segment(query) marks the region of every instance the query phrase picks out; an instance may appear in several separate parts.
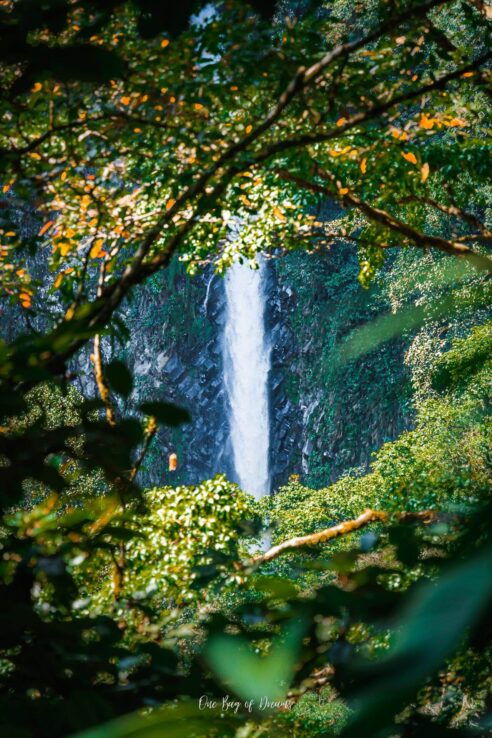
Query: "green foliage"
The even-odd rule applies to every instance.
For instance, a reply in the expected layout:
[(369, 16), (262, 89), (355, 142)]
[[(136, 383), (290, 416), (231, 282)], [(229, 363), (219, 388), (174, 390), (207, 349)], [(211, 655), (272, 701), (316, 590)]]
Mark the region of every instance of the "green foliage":
[[(253, 516), (252, 501), (222, 475), (218, 476), (195, 487), (158, 488), (145, 492), (143, 500), (145, 509), (127, 510), (125, 526), (124, 576), (119, 586), (116, 604), (114, 600), (114, 581), (111, 575), (111, 554), (93, 557), (77, 566), (76, 572), (81, 589), (86, 589), (89, 598), (85, 606), (86, 612), (99, 611), (113, 612), (116, 606), (119, 616), (128, 618), (134, 604), (139, 611), (139, 603), (156, 613), (150, 629), (155, 631), (156, 619), (183, 617), (183, 610), (214, 600), (221, 586), (233, 586), (236, 578), (225, 564), (239, 555), (238, 549), (242, 521)], [(209, 591), (206, 586), (207, 577), (212, 570), (215, 575), (218, 567), (223, 573), (221, 580), (215, 578)], [(142, 612), (134, 613), (142, 633)]]
[[(295, 483), (263, 505), (279, 537), (314, 530), (354, 515), (370, 503), (392, 512), (430, 507), (449, 511), (442, 524), (421, 529), (402, 523), (364, 539), (351, 552), (343, 542), (332, 557), (297, 556), (257, 577), (241, 538), (240, 520), (252, 512), (250, 502), (222, 477), (192, 488), (140, 490), (134, 479), (154, 426), (145, 413), (173, 426), (188, 419), (188, 414), (152, 396), (136, 416), (105, 423), (102, 402), (76, 398), (67, 387), (67, 362), (97, 334), (129, 339), (115, 313), (133, 288), (179, 257), (191, 274), (207, 262), (220, 274), (238, 258), (254, 263), (258, 251), (305, 247), (322, 252), (334, 240), (358, 248), (361, 285), (368, 287), (391, 247), (434, 247), (487, 269), (490, 150), (487, 144), (485, 48), (490, 38), (478, 5), (454, 0), (430, 7), (415, 1), (309, 4), (298, 18), (278, 18), (273, 25), (236, 1), (187, 26), (191, 6), (140, 0), (130, 3), (7, 2), (2, 2), (0, 68), (7, 92), (0, 101), (1, 188), (0, 263), (3, 297), (25, 313), (28, 333), (0, 346), (0, 504), (2, 515), (0, 574), (0, 731), (10, 738), (62, 738), (135, 709), (137, 715), (92, 731), (92, 735), (224, 735), (264, 730), (260, 715), (203, 715), (187, 698), (286, 694), (291, 688), (299, 698), (294, 713), (267, 719), (267, 731), (335, 734), (349, 712), (337, 697), (355, 702), (342, 733), (353, 736), (369, 725), (374, 737), (453, 735), (460, 697), (473, 707), (467, 728), (479, 723), (488, 698), (474, 673), (463, 676), (463, 660), (479, 663), (491, 593), (485, 574), (491, 548), (483, 501), (490, 487), (490, 365), (485, 360), (490, 342), (484, 327), (433, 365), (428, 352), (413, 376), (418, 395), (416, 428), (380, 449), (368, 476), (348, 476), (327, 490), (313, 491)], [(410, 349), (414, 355), (446, 311), (433, 315), (410, 304), (405, 325), (383, 324), (380, 360), (391, 385), (391, 339), (401, 330), (423, 326)], [(402, 252), (385, 299), (433, 302), (436, 279), (420, 287)], [(489, 285), (471, 270), (444, 306), (464, 307), (468, 320), (487, 308), (475, 301), (475, 290)], [(356, 295), (330, 336), (330, 350), (368, 314)], [(118, 359), (107, 375), (111, 390), (126, 397), (133, 387), (132, 375)], [(333, 682), (333, 707), (316, 706), (315, 675), (322, 668)], [(343, 207), (334, 219), (317, 219), (311, 212), (329, 195)], [(449, 683), (432, 719), (424, 689), (435, 695), (443, 670)], [(343, 367), (349, 387), (378, 379)], [(424, 257), (419, 267), (441, 277), (442, 261)], [(333, 377), (332, 353), (322, 352), (323, 382)], [(19, 220), (36, 203), (31, 228)], [(45, 332), (31, 327), (41, 318), (55, 326)], [(431, 379), (450, 392), (433, 395)], [(337, 297), (337, 279), (322, 285)], [(172, 337), (189, 325), (184, 314)], [(198, 334), (203, 324), (197, 315), (191, 330)], [(297, 575), (297, 584), (271, 573)], [(377, 693), (363, 692), (371, 679)], [(187, 300), (174, 299), (173, 313)], [(380, 312), (378, 298), (368, 311)]]
[(432, 383), (435, 389), (442, 390), (452, 385), (456, 385), (470, 379), (471, 374), (481, 370), (484, 363), (490, 363), (492, 352), (492, 323), (488, 321), (485, 325), (474, 327), (471, 338), (457, 340), (452, 349), (440, 357), (436, 363), (433, 372)]

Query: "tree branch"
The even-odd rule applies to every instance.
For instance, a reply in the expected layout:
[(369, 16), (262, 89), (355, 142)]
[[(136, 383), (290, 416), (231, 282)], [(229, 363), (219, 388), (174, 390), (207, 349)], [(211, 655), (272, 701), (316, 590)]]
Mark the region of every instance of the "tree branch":
[(155, 417), (150, 417), (147, 426), (145, 434), (145, 439), (140, 453), (136, 460), (134, 465), (129, 474), (129, 481), (133, 482), (147, 453), (151, 442), (157, 431), (157, 423)]
[(410, 195), (398, 201), (398, 204), (405, 204), (411, 202), (416, 202), (428, 205), (444, 213), (453, 217), (457, 217), (478, 230), (483, 237), (487, 239), (492, 238), (492, 231), (489, 230), (482, 221), (473, 214), (466, 211), (453, 204), (451, 205), (445, 205), (430, 197), (419, 197), (415, 195)]
[[(316, 533), (290, 539), (272, 547), (267, 551), (249, 560), (246, 565), (258, 566), (275, 559), (284, 553), (305, 547), (318, 545), (334, 538), (353, 532), (374, 522), (388, 522), (390, 516), (387, 512), (367, 509), (354, 520), (345, 521), (339, 524)], [(437, 512), (429, 510), (412, 513), (408, 512), (398, 513), (397, 518), (400, 522), (412, 520), (420, 520), (427, 523), (435, 519)]]
[(94, 367), (94, 375), (100, 397), (105, 407), (106, 417), (109, 425), (114, 426), (116, 425), (116, 421), (114, 412), (110, 397), (110, 391), (103, 370), (100, 342), (100, 334), (97, 334), (94, 339), (93, 352), (90, 357)]
[[(110, 395), (110, 389), (104, 374), (101, 350), (101, 338), (99, 333), (94, 338), (94, 344), (93, 353), (90, 358), (94, 366), (94, 374), (100, 397), (105, 407), (108, 424), (111, 426), (116, 426), (116, 419)], [(103, 287), (106, 271), (106, 258), (102, 263), (99, 278), (97, 292), (100, 298)]]
[(135, 116), (123, 111), (116, 111), (111, 113), (103, 114), (89, 118), (79, 119), (62, 124), (54, 125), (42, 134), (28, 142), (23, 147), (0, 148), (0, 156), (12, 155), (21, 156), (33, 151), (46, 141), (56, 134), (82, 127), (92, 123), (116, 120), (124, 120), (132, 124), (137, 124), (158, 128), (168, 129), (167, 123), (150, 120), (140, 116)]
[[(472, 263), (479, 269), (492, 273), (492, 259), (475, 251), (465, 244), (455, 240), (451, 241), (438, 236), (424, 234), (408, 224), (400, 220), (386, 211), (371, 205), (349, 191), (341, 195), (337, 188), (329, 189), (322, 185), (307, 181), (280, 169), (279, 174), (285, 179), (292, 181), (307, 189), (339, 200), (345, 205), (349, 204), (355, 207), (369, 219), (380, 224), (412, 241), (418, 248), (427, 248), (432, 247), (450, 255), (465, 258)], [(336, 181), (334, 175), (328, 172), (317, 172), (323, 175), (332, 182)]]

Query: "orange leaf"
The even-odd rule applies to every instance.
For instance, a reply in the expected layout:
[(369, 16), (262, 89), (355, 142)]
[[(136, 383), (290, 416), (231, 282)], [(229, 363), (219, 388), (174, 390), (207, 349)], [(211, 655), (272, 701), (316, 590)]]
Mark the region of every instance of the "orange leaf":
[(45, 224), (43, 225), (38, 234), (38, 236), (43, 236), (51, 227), (54, 223), (54, 222), (52, 219)]
[(165, 48), (169, 45), (170, 41), (167, 39), (163, 39), (161, 43), (161, 47), (164, 48)]
[(428, 117), (427, 115), (423, 114), (420, 119), (419, 126), (425, 129), (429, 130), (433, 128), (435, 121), (435, 120)]
[(343, 126), (346, 122), (347, 124), (347, 119), (344, 117), (342, 117), (336, 121), (336, 126), (339, 127)]
[(454, 118), (447, 122), (445, 120), (444, 124), (449, 127), (459, 127), (464, 126), (467, 124), (465, 122), (460, 119)]
[(421, 168), (421, 181), (424, 182), (426, 181), (428, 177), (430, 172), (430, 168), (428, 163), (426, 161)]
[(122, 96), (120, 100), (121, 103), (126, 106), (130, 104), (130, 97), (126, 96)]
[(57, 289), (59, 288), (62, 282), (63, 278), (63, 272), (62, 272), (58, 274), (54, 282), (54, 288)]
[(367, 158), (363, 158), (361, 162), (360, 163), (360, 169), (363, 174), (366, 173), (367, 169)]
[(345, 187), (343, 187), (339, 189), (339, 194), (342, 195), (348, 194), (349, 190), (349, 188)]
[(401, 154), (405, 160), (411, 163), (416, 164), (417, 164), (417, 160), (415, 155), (411, 152), (401, 152)]
[(200, 103), (196, 103), (195, 102), (194, 107), (195, 110), (199, 110), (203, 108), (203, 105)]
[(286, 221), (286, 217), (278, 207), (274, 207), (273, 210), (274, 215), (280, 220), (282, 221)]
[(32, 90), (32, 92), (38, 92), (42, 89), (42, 85), (40, 82), (36, 82), (33, 87)]
[(176, 201), (174, 200), (176, 199), (171, 198), (166, 204), (166, 209), (167, 211), (171, 209), (174, 205)]
[(248, 125), (245, 129), (246, 134), (249, 134), (252, 130), (252, 125)]

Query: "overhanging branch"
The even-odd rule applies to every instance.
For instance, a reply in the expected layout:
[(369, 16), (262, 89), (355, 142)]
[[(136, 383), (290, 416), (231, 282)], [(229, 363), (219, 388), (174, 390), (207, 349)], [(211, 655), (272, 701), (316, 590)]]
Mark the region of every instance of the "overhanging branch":
[[(346, 521), (316, 533), (289, 539), (272, 547), (264, 553), (257, 556), (248, 561), (248, 565), (257, 566), (275, 559), (284, 553), (293, 551), (307, 547), (315, 546), (338, 537), (358, 530), (374, 522), (387, 522), (391, 519), (389, 513), (371, 509), (367, 509), (355, 519)], [(401, 522), (415, 520), (419, 520), (425, 523), (435, 520), (437, 512), (429, 510), (418, 512), (407, 512), (397, 513), (396, 518)]]
[[(317, 183), (308, 181), (280, 169), (279, 173), (282, 178), (291, 181), (308, 190), (339, 200), (346, 205), (351, 205), (359, 210), (370, 220), (378, 223), (410, 240), (414, 245), (420, 248), (435, 248), (449, 255), (465, 258), (478, 268), (492, 273), (492, 259), (475, 251), (465, 244), (455, 240), (450, 240), (437, 236), (429, 235), (400, 220), (387, 211), (369, 204), (355, 195), (349, 190), (340, 195), (340, 190), (334, 187), (329, 188)], [(317, 172), (334, 184), (335, 178), (332, 173), (325, 171)]]

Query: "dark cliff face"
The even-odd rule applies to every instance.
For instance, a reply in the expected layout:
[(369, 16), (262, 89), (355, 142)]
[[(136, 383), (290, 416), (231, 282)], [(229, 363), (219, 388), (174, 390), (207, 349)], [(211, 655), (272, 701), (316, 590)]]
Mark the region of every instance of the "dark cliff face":
[(372, 319), (389, 308), (384, 288), (384, 278), (369, 290), (362, 289), (357, 281), (358, 265), (356, 255), (335, 244), (331, 251), (322, 255), (291, 253), (272, 262), (271, 290), (269, 300), (272, 346), (272, 470), (275, 489), (295, 472), (314, 486), (326, 485), (351, 468), (367, 468), (373, 451), (386, 441), (394, 438), (410, 423), (408, 373), (404, 363), (405, 341), (395, 341), (346, 366), (336, 367), (336, 349), (340, 342), (353, 328)]
[[(152, 284), (139, 290), (133, 303), (126, 310), (125, 320), (131, 334), (131, 340), (125, 352), (128, 363), (135, 375), (135, 388), (133, 402), (152, 397), (174, 401), (190, 410), (192, 421), (178, 430), (160, 429), (142, 474), (141, 483), (146, 485), (181, 482), (194, 483), (223, 471), (230, 474), (229, 432), (222, 369), (222, 340), (224, 312), (222, 279), (208, 270), (193, 279), (185, 275), (184, 270), (175, 265), (168, 274), (159, 275)], [(168, 455), (176, 451), (178, 458), (178, 471), (170, 474), (167, 468)]]

